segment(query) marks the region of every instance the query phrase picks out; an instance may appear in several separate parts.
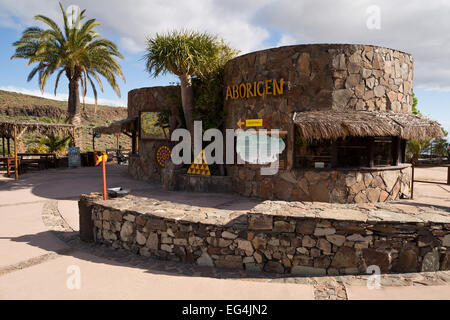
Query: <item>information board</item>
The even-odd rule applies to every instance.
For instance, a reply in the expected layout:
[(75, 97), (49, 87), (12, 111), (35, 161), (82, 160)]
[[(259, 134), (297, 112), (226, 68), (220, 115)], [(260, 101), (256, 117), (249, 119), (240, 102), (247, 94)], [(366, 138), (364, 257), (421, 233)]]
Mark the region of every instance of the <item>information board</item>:
[(68, 166), (71, 167), (79, 167), (81, 166), (80, 153), (80, 148), (78, 147), (68, 147)]

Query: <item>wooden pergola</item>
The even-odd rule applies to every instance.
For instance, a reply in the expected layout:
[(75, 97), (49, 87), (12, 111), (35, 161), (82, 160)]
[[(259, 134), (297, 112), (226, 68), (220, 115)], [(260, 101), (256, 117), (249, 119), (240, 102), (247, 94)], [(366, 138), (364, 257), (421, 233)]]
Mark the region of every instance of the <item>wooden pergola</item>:
[(10, 139), (13, 139), (14, 146), (15, 172), (15, 179), (18, 180), (18, 165), (17, 148), (18, 140), (26, 133), (37, 133), (43, 135), (48, 135), (52, 134), (57, 135), (66, 134), (70, 136), (73, 142), (74, 141), (76, 126), (69, 124), (49, 123), (30, 121), (16, 121), (0, 120), (0, 135), (2, 139), (3, 147), (3, 156), (5, 156), (5, 139), (7, 142), (8, 156), (10, 153)]

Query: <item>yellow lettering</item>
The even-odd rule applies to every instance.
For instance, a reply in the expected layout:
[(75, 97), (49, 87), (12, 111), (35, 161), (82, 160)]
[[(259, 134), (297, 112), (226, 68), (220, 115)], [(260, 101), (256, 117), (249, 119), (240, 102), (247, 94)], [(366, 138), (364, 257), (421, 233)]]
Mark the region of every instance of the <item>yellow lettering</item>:
[[(260, 89), (260, 85), (264, 85), (264, 82), (262, 81), (258, 81), (257, 84), (257, 92), (260, 97), (264, 97), (264, 90), (261, 93)], [(262, 88), (264, 89), (264, 87)]]
[(237, 85), (233, 85), (233, 99), (237, 99), (239, 96), (238, 90), (238, 86)]
[(280, 85), (278, 86), (277, 82), (274, 78), (273, 85), (273, 94), (276, 95), (282, 95), (283, 93), (283, 88), (284, 80), (282, 77), (280, 80)]
[(228, 97), (232, 98), (232, 92), (230, 86), (227, 86), (226, 96), (226, 100), (228, 100)]
[[(246, 94), (246, 86), (243, 82), (242, 84), (240, 84), (239, 88), (239, 92), (240, 98), (245, 98)], [(242, 87), (245, 90), (243, 91), (242, 92)]]
[(253, 97), (253, 95), (251, 89), (252, 86), (251, 83), (247, 83), (246, 85), (247, 91), (246, 89), (247, 93), (247, 97), (246, 95), (247, 98), (252, 97)]
[(269, 85), (270, 82), (272, 82), (272, 80), (266, 80), (265, 83), (265, 94), (268, 95), (273, 94), (270, 91), (271, 87)]

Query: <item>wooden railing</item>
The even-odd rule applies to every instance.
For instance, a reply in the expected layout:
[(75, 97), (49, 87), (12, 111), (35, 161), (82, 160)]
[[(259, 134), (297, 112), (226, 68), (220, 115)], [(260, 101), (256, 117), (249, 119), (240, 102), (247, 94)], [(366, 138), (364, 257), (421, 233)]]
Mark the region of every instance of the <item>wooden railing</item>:
[[(412, 167), (411, 188), (411, 199), (413, 199), (414, 191), (414, 182), (427, 183), (450, 185), (450, 164), (420, 164), (418, 165), (413, 165)], [(446, 167), (447, 169), (447, 182), (432, 181), (420, 180), (415, 180), (414, 178), (414, 174), (415, 168), (430, 168), (433, 167)]]

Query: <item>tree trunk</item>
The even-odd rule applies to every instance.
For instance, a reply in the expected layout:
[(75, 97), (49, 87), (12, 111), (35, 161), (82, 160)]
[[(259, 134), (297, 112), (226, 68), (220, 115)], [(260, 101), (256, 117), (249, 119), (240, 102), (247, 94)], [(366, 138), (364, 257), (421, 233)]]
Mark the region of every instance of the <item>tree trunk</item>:
[(182, 105), (185, 119), (187, 128), (191, 135), (191, 141), (193, 142), (194, 138), (193, 113), (194, 105), (193, 96), (192, 79), (190, 75), (180, 75), (181, 85), (181, 91)]
[(68, 112), (71, 123), (77, 126), (79, 126), (81, 122), (80, 107), (79, 86), (78, 80), (75, 79), (71, 80), (73, 79), (69, 80), (69, 89), (68, 108)]
[[(69, 87), (68, 108), (69, 120), (71, 124), (76, 125), (74, 126), (79, 127), (81, 123), (80, 104), (79, 89), (79, 85), (78, 80), (75, 76), (71, 79), (69, 79)], [(75, 130), (72, 143), (75, 146), (80, 146), (80, 137), (78, 137), (78, 130)]]

